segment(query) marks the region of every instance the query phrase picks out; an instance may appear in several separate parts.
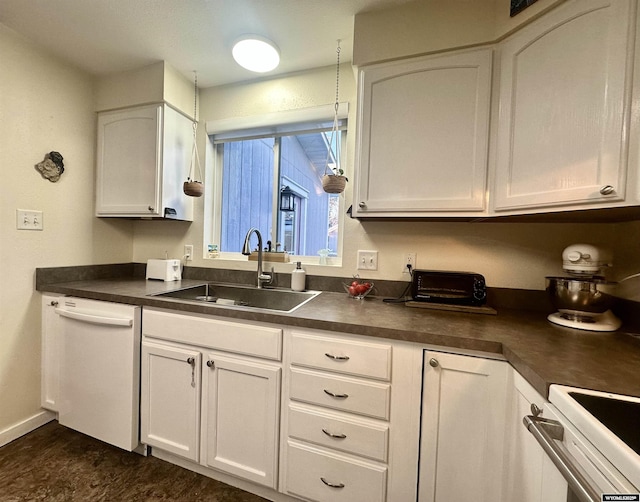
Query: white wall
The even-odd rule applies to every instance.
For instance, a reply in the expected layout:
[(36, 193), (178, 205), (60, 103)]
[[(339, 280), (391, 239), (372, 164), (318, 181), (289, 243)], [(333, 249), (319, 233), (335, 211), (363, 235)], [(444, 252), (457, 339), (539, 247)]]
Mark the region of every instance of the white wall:
[(141, 68), (100, 77), (95, 83), (95, 111), (102, 111), (165, 101), (189, 117), (193, 117), (194, 107), (194, 83), (179, 73), (165, 61), (160, 61)]
[(564, 0), (539, 0), (513, 17), (510, 17), (509, 1), (503, 0), (420, 0), (387, 9), (370, 11), (355, 16), (354, 31), (353, 64), (360, 66), (387, 60), (492, 42), (497, 41), (523, 24), (530, 21)]
[[(98, 220), (94, 216), (94, 186), (95, 124), (93, 82), (90, 77), (43, 52), (0, 23), (0, 139), (0, 168), (2, 175), (0, 186), (0, 261), (4, 265), (0, 288), (0, 432), (39, 412), (40, 388), (40, 294), (34, 290), (35, 267), (79, 265), (99, 263), (130, 262), (132, 258), (132, 227), (130, 222)], [(34, 167), (49, 151), (60, 151), (64, 158), (65, 172), (56, 184), (42, 178)], [(17, 231), (15, 211), (19, 208), (44, 211), (44, 231)]]

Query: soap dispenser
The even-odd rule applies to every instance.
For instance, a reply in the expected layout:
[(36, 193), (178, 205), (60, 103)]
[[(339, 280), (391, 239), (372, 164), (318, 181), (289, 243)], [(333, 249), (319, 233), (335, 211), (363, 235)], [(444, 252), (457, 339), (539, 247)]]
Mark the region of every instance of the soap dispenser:
[(305, 270), (301, 266), (301, 262), (296, 262), (296, 268), (292, 271), (291, 278), (291, 289), (295, 291), (305, 291), (306, 274)]

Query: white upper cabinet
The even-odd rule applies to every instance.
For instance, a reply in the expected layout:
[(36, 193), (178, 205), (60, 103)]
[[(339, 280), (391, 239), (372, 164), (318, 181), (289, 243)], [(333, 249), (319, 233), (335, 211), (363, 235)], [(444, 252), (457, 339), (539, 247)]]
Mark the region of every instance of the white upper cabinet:
[(151, 105), (99, 113), (98, 119), (96, 215), (100, 217), (156, 217), (193, 221), (193, 199), (182, 192), (182, 185), (188, 176), (193, 144), (193, 134), (192, 121), (166, 104)]
[(476, 215), (484, 211), (488, 154), (492, 59), (492, 49), (481, 49), (379, 64), (361, 69), (359, 74), (356, 182), (353, 215), (358, 217), (379, 216), (426, 216), (447, 213)]
[(634, 2), (627, 0), (574, 0), (565, 3), (517, 32), (500, 45), (501, 58), (495, 182), (493, 190), (493, 210), (514, 213), (540, 208), (550, 211), (564, 209), (580, 209), (610, 205), (625, 198), (627, 134), (630, 98), (630, 63), (633, 50)]

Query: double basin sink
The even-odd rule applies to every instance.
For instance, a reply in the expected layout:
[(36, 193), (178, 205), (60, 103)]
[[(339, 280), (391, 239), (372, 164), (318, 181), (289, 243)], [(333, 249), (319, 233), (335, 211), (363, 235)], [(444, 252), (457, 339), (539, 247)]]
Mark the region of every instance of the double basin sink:
[(231, 284), (208, 283), (202, 285), (184, 288), (162, 293), (157, 293), (149, 296), (178, 299), (184, 301), (236, 307), (254, 310), (273, 311), (285, 313), (290, 313), (321, 293), (317, 291), (307, 291), (301, 292), (278, 288), (261, 288)]

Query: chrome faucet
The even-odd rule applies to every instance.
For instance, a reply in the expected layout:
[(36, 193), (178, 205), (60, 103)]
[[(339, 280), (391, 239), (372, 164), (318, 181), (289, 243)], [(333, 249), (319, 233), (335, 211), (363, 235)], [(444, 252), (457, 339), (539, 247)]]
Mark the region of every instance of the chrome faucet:
[(261, 233), (253, 226), (247, 233), (244, 241), (242, 254), (247, 256), (251, 255), (250, 242), (251, 234), (255, 232), (256, 236), (257, 234), (258, 242), (257, 287), (262, 288), (264, 283), (270, 284), (274, 276), (263, 273), (262, 252), (262, 246), (263, 246)]

